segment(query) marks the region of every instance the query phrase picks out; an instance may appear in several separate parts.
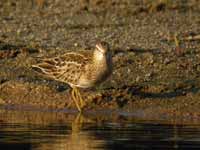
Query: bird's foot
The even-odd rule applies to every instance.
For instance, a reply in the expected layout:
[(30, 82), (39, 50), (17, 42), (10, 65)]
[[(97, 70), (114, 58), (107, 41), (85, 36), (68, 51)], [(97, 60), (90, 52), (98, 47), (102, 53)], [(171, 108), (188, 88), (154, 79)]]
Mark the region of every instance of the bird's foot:
[(67, 105), (66, 107), (69, 108), (71, 107), (73, 101), (70, 101)]

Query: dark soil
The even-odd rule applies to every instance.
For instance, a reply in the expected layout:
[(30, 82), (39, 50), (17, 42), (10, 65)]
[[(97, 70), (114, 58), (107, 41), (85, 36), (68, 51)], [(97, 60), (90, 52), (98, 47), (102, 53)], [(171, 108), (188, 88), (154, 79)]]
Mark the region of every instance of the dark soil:
[[(42, 57), (55, 56), (71, 50), (86, 49), (91, 49), (98, 40), (107, 41), (111, 46), (113, 55), (114, 69), (112, 76), (105, 82), (99, 86), (89, 90), (80, 90), (87, 104), (85, 110), (90, 111), (111, 110), (122, 112), (131, 113), (140, 118), (151, 120), (172, 120), (176, 119), (181, 123), (200, 123), (200, 27), (200, 1), (196, 0), (157, 0), (153, 1), (143, 0), (72, 0), (65, 1), (61, 0), (52, 1), (38, 0), (27, 1), (19, 0), (1, 0), (0, 5), (0, 103), (3, 107), (12, 105), (23, 106), (54, 110), (59, 109), (67, 109), (66, 107), (71, 101), (70, 88), (67, 84), (58, 82), (44, 77), (38, 74), (31, 69), (31, 65), (35, 64), (38, 57)], [(76, 109), (73, 103), (70, 109)]]

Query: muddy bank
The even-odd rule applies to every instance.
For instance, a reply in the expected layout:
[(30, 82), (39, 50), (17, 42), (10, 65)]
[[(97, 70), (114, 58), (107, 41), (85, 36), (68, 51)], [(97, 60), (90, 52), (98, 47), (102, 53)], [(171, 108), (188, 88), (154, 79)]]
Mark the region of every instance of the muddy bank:
[[(69, 50), (87, 49), (90, 50), (98, 39), (103, 40), (108, 42), (112, 49), (114, 66), (114, 70), (112, 76), (107, 81), (91, 90), (81, 90), (82, 95), (88, 104), (85, 109), (89, 111), (110, 110), (133, 113), (135, 117), (151, 120), (172, 120), (177, 119), (181, 122), (197, 122), (200, 118), (200, 112), (199, 108), (200, 102), (200, 37), (199, 39), (200, 32), (199, 28), (200, 22), (199, 16), (200, 12), (200, 5), (199, 1), (186, 1), (184, 4), (179, 1), (155, 1), (155, 2), (123, 0), (124, 1), (106, 1), (102, 0), (90, 1), (70, 1), (66, 2), (60, 1), (36, 1), (28, 2), (20, 1), (16, 2), (11, 0), (0, 4), (0, 103), (4, 106), (10, 106), (15, 105), (54, 110), (55, 109), (67, 109), (66, 107), (71, 101), (70, 88), (68, 85), (48, 79), (36, 73), (31, 69), (31, 65), (35, 63), (38, 57), (46, 57), (60, 55)], [(69, 110), (75, 110), (74, 104), (72, 104)]]

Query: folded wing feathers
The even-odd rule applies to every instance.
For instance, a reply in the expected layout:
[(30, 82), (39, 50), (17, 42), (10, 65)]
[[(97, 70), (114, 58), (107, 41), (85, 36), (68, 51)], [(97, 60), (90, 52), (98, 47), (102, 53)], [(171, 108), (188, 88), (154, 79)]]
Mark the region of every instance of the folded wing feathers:
[(68, 53), (63, 55), (59, 57), (52, 58), (40, 60), (40, 63), (37, 64), (32, 66), (32, 67), (34, 70), (47, 76), (53, 78), (57, 80), (64, 80), (68, 77), (65, 76), (69, 73), (73, 74), (73, 71), (77, 71), (81, 72), (80, 70), (84, 68), (83, 66), (85, 65), (87, 61), (89, 61), (87, 57), (86, 57), (82, 54), (73, 53), (72, 51), (72, 53)]

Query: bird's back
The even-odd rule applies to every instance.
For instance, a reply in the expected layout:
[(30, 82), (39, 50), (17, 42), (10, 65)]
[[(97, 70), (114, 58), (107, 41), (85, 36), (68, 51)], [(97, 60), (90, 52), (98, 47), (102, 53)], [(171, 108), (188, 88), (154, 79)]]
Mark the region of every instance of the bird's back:
[(92, 58), (93, 54), (91, 51), (77, 51), (75, 52), (68, 52), (62, 55), (52, 58), (43, 59), (37, 64), (32, 66), (34, 70), (41, 73), (46, 76), (54, 79), (59, 81), (67, 83), (71, 85), (77, 85), (80, 77), (85, 71), (85, 67), (88, 63), (92, 62)]

